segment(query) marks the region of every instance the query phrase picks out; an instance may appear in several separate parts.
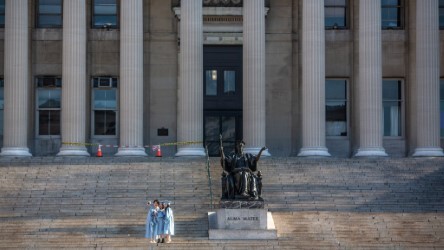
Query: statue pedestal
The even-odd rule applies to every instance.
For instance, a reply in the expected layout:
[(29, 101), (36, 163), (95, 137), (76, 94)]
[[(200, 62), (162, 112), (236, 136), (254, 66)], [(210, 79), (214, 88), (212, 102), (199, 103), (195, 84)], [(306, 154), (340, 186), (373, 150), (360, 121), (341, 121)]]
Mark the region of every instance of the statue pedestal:
[[(275, 227), (271, 212), (269, 212), (265, 209), (256, 208), (250, 209), (246, 208), (230, 209), (223, 208), (208, 213), (209, 227), (209, 240), (264, 240), (277, 239), (277, 231)], [(252, 201), (243, 201), (247, 203)]]

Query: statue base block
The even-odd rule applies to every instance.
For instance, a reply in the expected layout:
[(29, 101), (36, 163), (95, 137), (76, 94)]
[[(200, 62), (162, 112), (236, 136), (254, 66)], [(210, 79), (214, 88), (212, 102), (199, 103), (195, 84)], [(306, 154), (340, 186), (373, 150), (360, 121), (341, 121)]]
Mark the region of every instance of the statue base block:
[(231, 209), (263, 209), (264, 207), (264, 203), (266, 203), (262, 200), (253, 201), (245, 200), (220, 200), (220, 208)]
[(214, 212), (208, 212), (209, 228), (209, 240), (266, 240), (277, 239), (277, 231), (274, 224), (272, 214), (265, 209), (219, 209)]

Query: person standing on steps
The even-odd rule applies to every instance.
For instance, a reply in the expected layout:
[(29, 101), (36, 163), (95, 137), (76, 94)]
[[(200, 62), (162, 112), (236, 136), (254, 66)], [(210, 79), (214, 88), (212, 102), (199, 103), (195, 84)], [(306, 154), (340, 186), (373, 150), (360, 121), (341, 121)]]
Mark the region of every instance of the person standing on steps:
[(158, 227), (158, 218), (159, 202), (157, 199), (153, 201), (153, 205), (152, 206), (150, 202), (147, 203), (148, 208), (149, 207), (147, 216), (146, 221), (146, 229), (145, 238), (146, 238), (150, 239), (150, 243), (156, 243), (156, 239)]
[(157, 234), (156, 239), (157, 237), (157, 243), (165, 243), (164, 234), (164, 227), (165, 209), (165, 202), (161, 202), (158, 212), (157, 216), (158, 220), (157, 230)]
[(165, 235), (167, 240), (166, 243), (171, 243), (171, 236), (174, 235), (174, 218), (173, 211), (171, 207), (171, 203), (169, 202), (167, 202), (167, 206), (165, 208), (164, 226), (164, 230), (163, 234)]

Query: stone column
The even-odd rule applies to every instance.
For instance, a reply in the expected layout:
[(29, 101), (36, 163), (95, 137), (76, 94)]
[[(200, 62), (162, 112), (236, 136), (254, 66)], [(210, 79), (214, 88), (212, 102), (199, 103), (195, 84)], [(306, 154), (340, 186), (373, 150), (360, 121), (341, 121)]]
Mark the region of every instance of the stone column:
[(324, 15), (324, 0), (302, 0), (302, 28), (301, 47), (302, 60), (301, 58), (302, 74), (301, 105), (302, 111), (302, 147), (298, 156), (330, 156), (326, 147), (325, 126), (325, 38)]
[(383, 147), (382, 98), (382, 63), (381, 58), (382, 54), (381, 43), (381, 1), (367, 0), (359, 0), (358, 5), (358, 15), (357, 30), (355, 38), (355, 54), (358, 55), (356, 59), (355, 73), (356, 94), (355, 98), (357, 106), (357, 122), (358, 134), (357, 132), (358, 149), (355, 156), (387, 156)]
[(415, 66), (416, 76), (413, 80), (415, 87), (414, 95), (416, 116), (416, 147), (413, 156), (416, 157), (427, 156), (431, 157), (440, 156), (444, 156), (443, 150), (440, 146), (440, 122), (439, 99), (440, 71), (440, 60), (439, 19), (438, 0), (416, 0), (416, 35), (413, 48), (415, 50), (416, 56), (412, 64)]
[[(266, 97), (265, 92), (265, 15), (264, 0), (244, 0), (243, 15), (243, 139), (246, 143), (245, 153), (257, 154), (262, 147), (266, 145), (266, 108), (265, 101)], [(262, 155), (270, 155), (268, 151), (264, 151)]]
[(120, 51), (120, 146), (116, 156), (146, 156), (145, 150), (143, 146), (143, 0), (124, 0), (121, 5)]
[[(62, 75), (61, 132), (62, 142), (79, 143), (84, 143), (86, 138), (86, 5), (85, 0), (65, 0), (63, 3), (63, 58)], [(82, 145), (74, 145), (64, 144), (61, 148), (57, 156), (89, 156), (86, 147)]]
[[(203, 29), (202, 0), (183, 0), (181, 4), (180, 37), (180, 46), (179, 67), (178, 104), (177, 135), (178, 141), (203, 141)], [(205, 156), (205, 151), (202, 144), (193, 144), (189, 145), (179, 146), (176, 156)]]
[(31, 156), (27, 145), (29, 106), (29, 51), (28, 0), (6, 0), (5, 25), (5, 47), (4, 51), (5, 55), (4, 74), (5, 79), (4, 92), (4, 137), (3, 146), (0, 156)]

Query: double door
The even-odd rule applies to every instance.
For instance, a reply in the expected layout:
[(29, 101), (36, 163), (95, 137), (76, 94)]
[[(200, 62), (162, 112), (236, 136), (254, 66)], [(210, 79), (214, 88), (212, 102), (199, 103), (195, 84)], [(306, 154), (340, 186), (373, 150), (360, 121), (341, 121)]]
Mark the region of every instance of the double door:
[(204, 140), (208, 148), (210, 156), (219, 156), (220, 136), (221, 134), (225, 153), (228, 153), (234, 150), (236, 143), (242, 140), (242, 47), (236, 46), (204, 46), (204, 72), (203, 76), (204, 88)]

